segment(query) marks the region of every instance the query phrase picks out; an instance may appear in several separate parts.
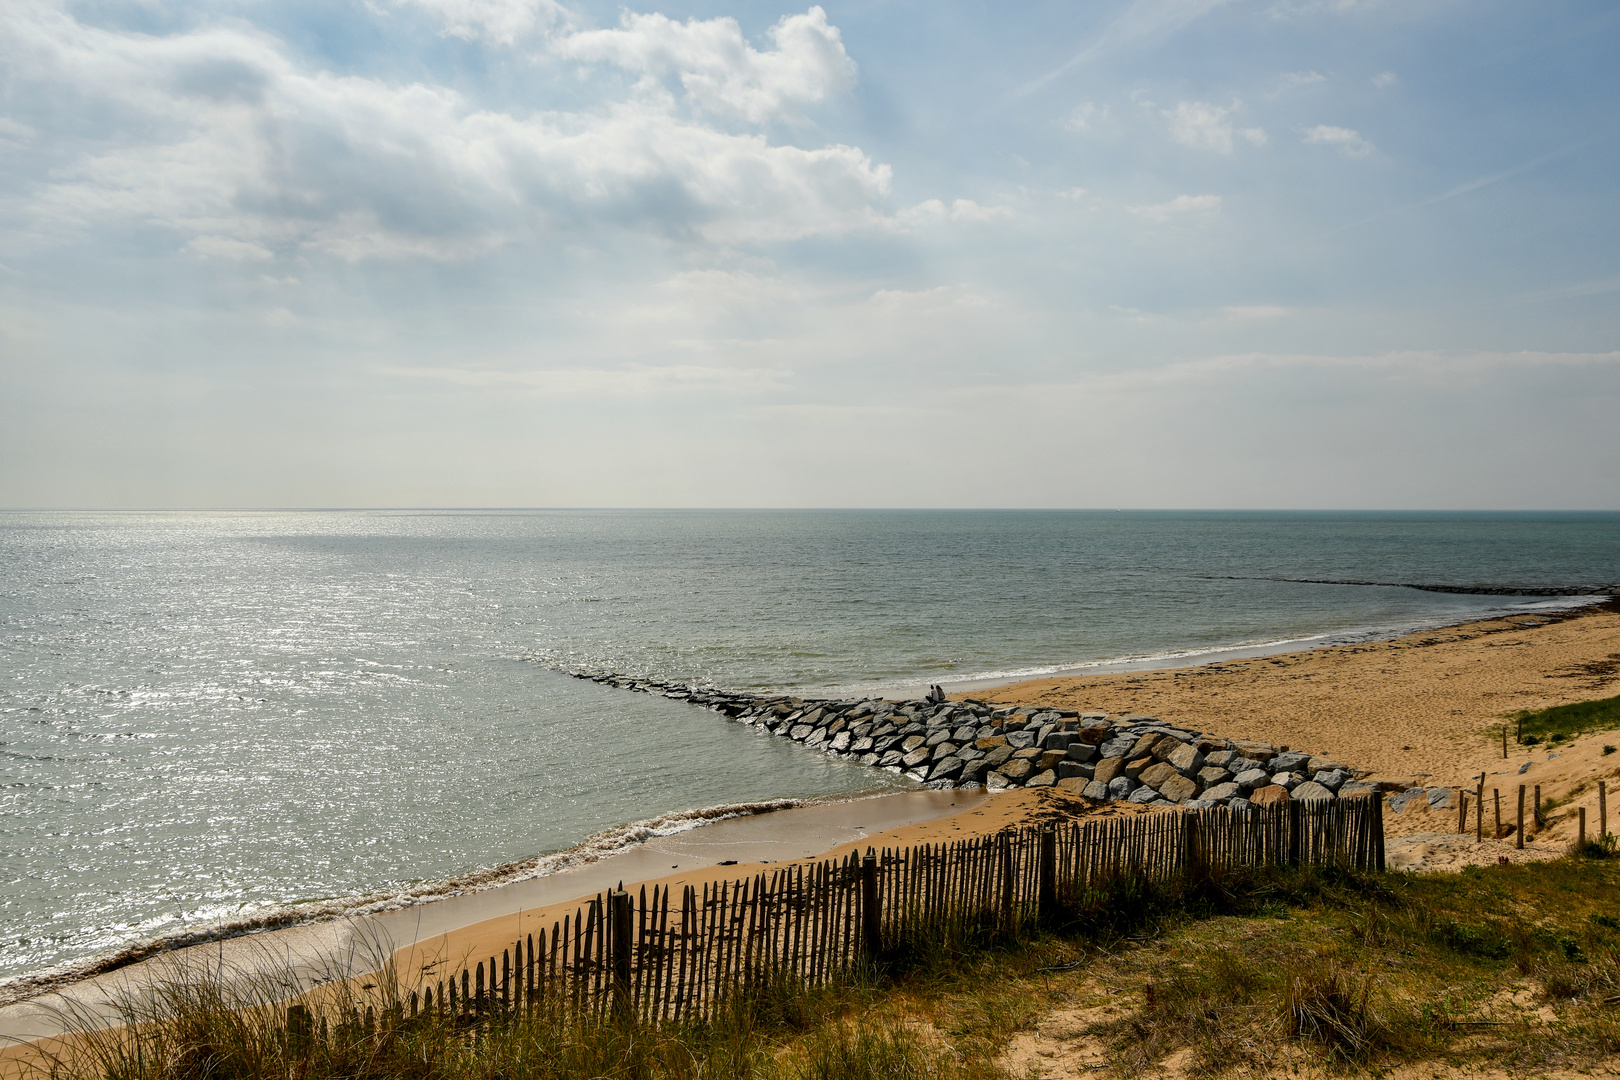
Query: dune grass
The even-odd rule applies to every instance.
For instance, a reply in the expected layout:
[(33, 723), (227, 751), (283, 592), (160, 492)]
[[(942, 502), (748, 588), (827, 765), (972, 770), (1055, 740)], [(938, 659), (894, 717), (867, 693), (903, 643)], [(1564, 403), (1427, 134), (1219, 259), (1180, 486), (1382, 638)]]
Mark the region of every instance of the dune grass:
[(1585, 1068), (1620, 1053), (1620, 860), (1572, 858), (1439, 875), (1374, 874), (1328, 869), (1234, 871), (1168, 886), (1128, 879), (1073, 897), (1051, 926), (1007, 938), (987, 923), (912, 941), (847, 983), (812, 989), (778, 978), (704, 1022), (644, 1028), (556, 1009), (469, 1024), (407, 1014), (400, 991), (328, 988), (321, 1025), (289, 1028), (283, 981), (220, 980), (203, 971), (178, 976), (147, 998), (122, 1003), (123, 1029), (84, 1032), (76, 1047), (37, 1066), (51, 1080), (501, 1080), (595, 1077), (630, 1080), (836, 1080), (883, 1077), (985, 1080), (1000, 1076), (1008, 1042), (1054, 1013), (1094, 1001), (1106, 1005), (1075, 1037), (1096, 1046), (1116, 1076), (1136, 1075), (1179, 1053), (1189, 1076), (1270, 1075), (1296, 1068), (1365, 1072), (1406, 1063), (1493, 1064), (1526, 1074), (1553, 1067)]
[(1620, 730), (1620, 696), (1575, 703), (1534, 711), (1523, 711), (1511, 714), (1510, 718), (1520, 723), (1520, 742), (1529, 745), (1560, 742), (1591, 731)]

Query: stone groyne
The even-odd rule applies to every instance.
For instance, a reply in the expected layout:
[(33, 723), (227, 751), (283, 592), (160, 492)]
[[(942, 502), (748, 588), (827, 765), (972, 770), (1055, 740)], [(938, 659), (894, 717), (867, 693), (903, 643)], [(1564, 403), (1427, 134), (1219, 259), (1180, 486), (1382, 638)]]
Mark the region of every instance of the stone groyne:
[(658, 695), (704, 707), (820, 752), (907, 776), (932, 788), (983, 787), (993, 791), (1014, 787), (1053, 787), (1093, 800), (1203, 808), (1223, 805), (1238, 808), (1298, 800), (1318, 802), (1377, 791), (1348, 767), (1312, 753), (1173, 727), (1150, 716), (1022, 706), (1006, 707), (973, 699), (946, 702), (824, 699), (757, 695), (600, 671), (564, 669), (567, 674), (617, 688)]

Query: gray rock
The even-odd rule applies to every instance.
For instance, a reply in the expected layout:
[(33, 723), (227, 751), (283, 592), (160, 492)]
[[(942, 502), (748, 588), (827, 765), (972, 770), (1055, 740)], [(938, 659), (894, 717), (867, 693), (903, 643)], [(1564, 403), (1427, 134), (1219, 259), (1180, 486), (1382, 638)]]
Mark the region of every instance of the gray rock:
[(1338, 793), (1340, 798), (1360, 797), (1369, 795), (1380, 796), (1380, 789), (1376, 783), (1356, 781), (1350, 781), (1342, 785)]
[(1083, 763), (1092, 762), (1098, 758), (1098, 747), (1076, 741), (1069, 744), (1066, 751), (1068, 758), (1072, 761)]
[(1134, 739), (1127, 736), (1106, 740), (1100, 747), (1101, 756), (1106, 758), (1113, 757), (1124, 757), (1135, 743)]
[(1011, 781), (1021, 783), (1037, 772), (1033, 763), (1028, 759), (1016, 757), (1004, 764), (997, 770)]
[(960, 745), (975, 741), (978, 736), (976, 728), (970, 724), (964, 724), (951, 731), (950, 740)]
[(1127, 797), (1130, 803), (1144, 804), (1151, 803), (1159, 800), (1160, 796), (1155, 790), (1146, 785), (1141, 785)]
[(805, 724), (799, 724), (794, 726), (790, 729), (789, 736), (795, 741), (802, 741), (815, 730), (811, 725)]
[(1238, 774), (1235, 778), (1235, 782), (1246, 791), (1270, 785), (1270, 776), (1264, 769), (1252, 768)]
[(900, 751), (908, 754), (925, 745), (927, 740), (924, 736), (918, 735), (911, 735), (903, 739), (899, 746)]
[(827, 742), (828, 738), (827, 729), (823, 728), (816, 728), (804, 739), (804, 744), (809, 747), (814, 747), (819, 746)]
[(1208, 787), (1229, 782), (1232, 778), (1231, 773), (1224, 768), (1207, 765), (1197, 772), (1196, 779), (1204, 786)]
[(1534, 762), (1527, 761), (1522, 764), (1517, 773), (1521, 775), (1528, 771)]
[(1038, 773), (1028, 779), (1025, 783), (1025, 787), (1050, 787), (1055, 785), (1057, 778), (1056, 774), (1051, 770), (1046, 770)]
[(1174, 774), (1158, 786), (1159, 793), (1169, 801), (1178, 803), (1197, 795), (1199, 789), (1196, 783), (1179, 774)]
[(1083, 797), (1093, 801), (1106, 801), (1109, 797), (1109, 790), (1107, 786), (1094, 780), (1087, 784), (1083, 792)]
[(1119, 799), (1127, 797), (1138, 786), (1135, 781), (1124, 775), (1113, 778), (1108, 784), (1108, 788), (1111, 798)]
[(1433, 808), (1442, 809), (1455, 808), (1454, 794), (1452, 788), (1440, 787), (1427, 788), (1425, 793), (1428, 804)]
[(1271, 783), (1286, 790), (1290, 790), (1302, 782), (1302, 777), (1292, 772), (1277, 772), (1271, 776)]
[(919, 747), (904, 755), (901, 763), (908, 769), (916, 768), (929, 760), (932, 754), (931, 750), (925, 747)]
[[(1388, 805), (1392, 812), (1398, 814), (1402, 812), (1408, 804), (1417, 799), (1421, 798), (1426, 794), (1422, 788), (1411, 788), (1406, 790), (1394, 793), (1389, 796)], [(1316, 779), (1321, 783), (1321, 776)]]
[(872, 749), (874, 744), (872, 739), (868, 736), (864, 736), (854, 740), (850, 747), (851, 753), (864, 753), (868, 752)]
[(1202, 793), (1201, 798), (1212, 803), (1217, 803), (1232, 799), (1242, 795), (1243, 790), (1237, 783), (1226, 782), (1211, 786)]
[(1204, 767), (1205, 760), (1204, 755), (1192, 746), (1184, 743), (1172, 749), (1163, 759), (1173, 766), (1185, 776), (1193, 776)]
[(1094, 776), (1094, 767), (1069, 760), (1058, 762), (1057, 769), (1058, 778), (1063, 779), (1082, 777), (1090, 781)]
[(960, 758), (952, 757), (947, 757), (936, 762), (929, 774), (930, 781), (945, 779), (958, 779), (963, 772), (965, 764)]
[(961, 773), (958, 778), (960, 783), (975, 782), (983, 782), (989, 770), (983, 759), (965, 762)]
[(1041, 740), (1040, 744), (1044, 749), (1057, 750), (1065, 750), (1077, 739), (1074, 733), (1059, 730), (1050, 732)]
[(1293, 788), (1290, 795), (1295, 801), (1318, 802), (1332, 801), (1335, 797), (1333, 791), (1315, 781), (1306, 781)]
[(941, 728), (931, 732), (927, 737), (924, 745), (931, 747), (936, 746), (948, 741), (951, 733), (948, 728)]
[(1220, 804), (1214, 800), (1208, 798), (1200, 797), (1200, 798), (1189, 800), (1183, 804), (1184, 808), (1190, 810), (1196, 810), (1211, 809)]
[(1314, 777), (1314, 782), (1333, 792), (1338, 791), (1341, 786), (1350, 779), (1350, 774), (1342, 768), (1317, 772)]
[(861, 764), (871, 766), (876, 766), (879, 762), (881, 755), (874, 752), (870, 752), (861, 755), (858, 759)]
[(988, 751), (985, 759), (989, 767), (993, 769), (998, 767), (1010, 760), (1015, 752), (1011, 746), (1002, 745), (994, 747)]
[(1025, 730), (1011, 731), (1006, 732), (1007, 745), (1016, 750), (1029, 748), (1035, 746), (1035, 733)]
[(1231, 810), (1242, 812), (1250, 810), (1253, 805), (1247, 798), (1232, 798), (1227, 805)]
[(1290, 751), (1277, 754), (1269, 763), (1269, 767), (1276, 773), (1281, 772), (1288, 772), (1297, 773), (1303, 771), (1310, 759), (1310, 755), (1295, 751)]
[(1206, 755), (1206, 766), (1214, 766), (1224, 768), (1229, 767), (1231, 763), (1240, 756), (1233, 750), (1221, 750)]
[(965, 761), (972, 761), (982, 758), (986, 756), (985, 752), (978, 750), (970, 745), (959, 748), (956, 752), (957, 756), (962, 758)]
[(958, 748), (950, 742), (942, 742), (932, 747), (932, 760), (936, 761), (940, 761), (957, 754)]
[(850, 749), (851, 739), (850, 733), (846, 730), (839, 733), (832, 739), (829, 748), (832, 751), (841, 753)]

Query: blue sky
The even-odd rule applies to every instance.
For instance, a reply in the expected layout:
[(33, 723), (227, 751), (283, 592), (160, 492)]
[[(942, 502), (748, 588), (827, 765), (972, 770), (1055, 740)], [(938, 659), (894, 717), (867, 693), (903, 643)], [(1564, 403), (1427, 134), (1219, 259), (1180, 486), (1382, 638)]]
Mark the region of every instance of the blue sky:
[(540, 0), (330, 0), (320, 3), (10, 0), (0, 18), (0, 506), (504, 505), (1614, 508), (1620, 505), (1620, 210), (1620, 10), (1608, 3), (1336, 0), (1128, 0), (1104, 3), (599, 4)]

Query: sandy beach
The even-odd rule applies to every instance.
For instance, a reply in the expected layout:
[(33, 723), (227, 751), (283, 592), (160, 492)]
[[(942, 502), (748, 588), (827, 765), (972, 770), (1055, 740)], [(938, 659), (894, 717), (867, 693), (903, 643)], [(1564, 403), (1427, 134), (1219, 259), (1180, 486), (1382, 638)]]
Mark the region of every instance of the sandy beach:
[[(1522, 852), (1509, 840), (1458, 838), (1454, 809), (1431, 809), (1423, 799), (1386, 816), (1394, 865), (1419, 869), (1560, 855), (1572, 835), (1574, 808), (1588, 806), (1589, 829), (1597, 829), (1596, 780), (1620, 775), (1620, 755), (1602, 752), (1613, 732), (1582, 737), (1551, 751), (1512, 744), (1502, 758), (1501, 729), (1507, 713), (1620, 694), (1620, 606), (1612, 603), (1563, 616), (1527, 616), (1478, 622), (1394, 639), (1174, 670), (1034, 680), (974, 695), (1000, 702), (1151, 715), (1182, 726), (1326, 753), (1392, 786), (1474, 786), (1480, 773), (1506, 796), (1520, 783), (1541, 784), (1544, 797), (1568, 801)], [(1124, 807), (1092, 808), (1060, 792), (1025, 789), (998, 794), (926, 791), (820, 804), (726, 821), (648, 842), (620, 854), (565, 871), (378, 915), (297, 927), (201, 946), (101, 975), (64, 989), (68, 999), (86, 1005), (158, 971), (177, 956), (205, 953), (227, 968), (295, 960), (309, 973), (339, 965), (353, 975), (390, 955), (407, 981), (436, 974), (470, 957), (497, 955), (519, 937), (572, 913), (582, 900), (619, 883), (681, 885), (740, 879), (798, 860), (833, 858), (871, 846), (901, 847), (988, 833), (1051, 816), (1132, 812)], [(61, 999), (48, 995), (0, 1009), (0, 1040), (40, 1038), (58, 1031)]]

